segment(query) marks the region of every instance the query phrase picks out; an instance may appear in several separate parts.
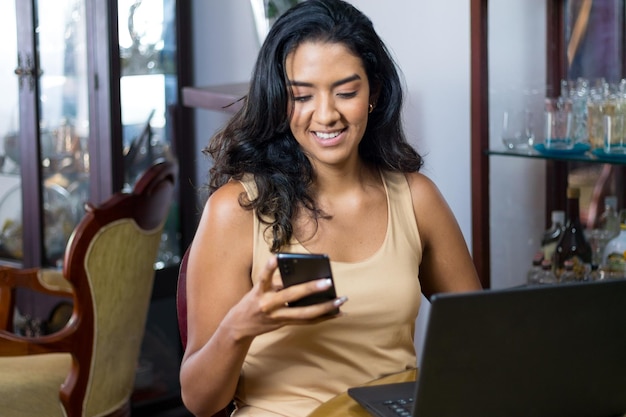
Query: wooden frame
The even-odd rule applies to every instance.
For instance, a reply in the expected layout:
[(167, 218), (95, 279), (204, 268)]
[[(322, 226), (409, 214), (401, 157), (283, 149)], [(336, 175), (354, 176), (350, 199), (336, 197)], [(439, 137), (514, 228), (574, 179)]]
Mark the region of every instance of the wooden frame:
[(471, 153), (472, 197), (472, 253), (475, 266), (479, 277), (484, 288), (488, 288), (490, 284), (490, 232), (489, 221), (490, 217), (489, 160), (486, 151), (489, 145), (489, 107), (488, 84), (488, 4), (487, 0), (471, 0), (471, 100)]
[[(475, 266), (483, 287), (487, 288), (491, 287), (490, 266), (490, 192), (489, 187), (490, 163), (488, 154), (489, 144), (489, 100), (488, 5), (488, 0), (471, 0), (471, 27), (471, 144), (472, 202), (472, 252)], [(562, 13), (564, 0), (546, 0), (547, 14), (547, 80), (549, 85), (558, 86), (564, 70), (564, 63), (562, 57), (563, 40)], [(556, 208), (563, 209), (565, 203), (563, 198), (567, 182), (567, 169), (566, 162), (556, 161), (547, 161), (546, 222), (550, 221), (549, 213)]]

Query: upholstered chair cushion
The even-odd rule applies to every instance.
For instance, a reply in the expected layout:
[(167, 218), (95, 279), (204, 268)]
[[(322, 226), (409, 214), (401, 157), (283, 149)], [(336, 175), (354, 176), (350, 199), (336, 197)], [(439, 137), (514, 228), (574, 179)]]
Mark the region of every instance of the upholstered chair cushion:
[[(70, 371), (72, 359), (70, 353), (54, 353), (12, 357), (0, 357), (0, 411), (0, 415), (8, 417), (32, 417), (36, 416), (55, 417), (66, 417), (59, 398), (59, 388)], [(29, 395), (24, 395), (26, 391)]]

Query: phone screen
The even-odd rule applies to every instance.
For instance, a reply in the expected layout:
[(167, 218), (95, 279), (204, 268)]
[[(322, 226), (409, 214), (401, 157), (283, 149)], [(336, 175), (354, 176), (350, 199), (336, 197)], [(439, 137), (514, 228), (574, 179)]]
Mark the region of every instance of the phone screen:
[[(285, 287), (313, 280), (324, 278), (333, 278), (329, 259), (327, 255), (323, 254), (278, 253), (277, 256), (279, 270)], [(333, 285), (325, 291), (313, 294), (296, 301), (288, 303), (290, 307), (295, 306), (303, 306), (315, 304), (335, 299), (337, 297), (333, 281)]]

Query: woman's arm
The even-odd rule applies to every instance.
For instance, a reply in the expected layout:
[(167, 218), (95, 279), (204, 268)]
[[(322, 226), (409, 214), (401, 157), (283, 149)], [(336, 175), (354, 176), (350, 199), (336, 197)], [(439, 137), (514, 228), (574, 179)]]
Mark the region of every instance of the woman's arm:
[(190, 250), (187, 268), (187, 310), (188, 340), (180, 371), (182, 397), (186, 406), (194, 413), (211, 415), (227, 405), (232, 398), (243, 360), (252, 339), (242, 339), (233, 333), (227, 322), (220, 325), (231, 308), (239, 302), (252, 287), (250, 276), (252, 257), (252, 212), (246, 211), (239, 206), (238, 199), (243, 188), (234, 183), (229, 183), (213, 194), (206, 204)]
[(422, 243), (423, 251), (422, 262), (420, 266), (420, 281), (424, 295), (428, 298), (434, 293), (442, 292), (481, 290), (481, 285), (462, 233), (450, 208), (434, 183), (424, 175), (417, 173), (406, 174), (412, 194), (414, 210)]
[(211, 415), (227, 405), (233, 397), (244, 359), (255, 336), (280, 328), (287, 324), (306, 324), (320, 321), (320, 317), (334, 309), (337, 303), (332, 301), (318, 305), (296, 308), (287, 308), (284, 304), (325, 288), (324, 279), (283, 289), (274, 256), (262, 270), (254, 287), (251, 278), (253, 243), (253, 213), (239, 206), (239, 197), (244, 190), (239, 182), (230, 182), (214, 193), (206, 204), (189, 255), (187, 273), (188, 340), (180, 371), (182, 397), (187, 408), (198, 416)]

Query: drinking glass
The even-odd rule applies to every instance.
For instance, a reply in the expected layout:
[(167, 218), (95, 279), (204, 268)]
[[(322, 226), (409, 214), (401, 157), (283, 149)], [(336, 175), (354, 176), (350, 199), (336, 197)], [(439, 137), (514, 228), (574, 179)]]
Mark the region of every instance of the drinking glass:
[(532, 112), (527, 109), (519, 111), (507, 110), (503, 111), (502, 128), (502, 132), (501, 136), (503, 143), (508, 150), (523, 149), (527, 149), (533, 145), (535, 136), (533, 131), (532, 120)]
[(604, 149), (605, 153), (618, 154), (626, 154), (626, 141), (624, 125), (624, 114), (616, 114), (612, 115), (605, 115), (604, 118), (603, 128), (604, 132)]
[(546, 108), (544, 112), (545, 143), (544, 144), (547, 149), (557, 149), (561, 150), (572, 149), (575, 144), (572, 135), (572, 115), (571, 106), (566, 103), (556, 100), (547, 100), (546, 104)]

